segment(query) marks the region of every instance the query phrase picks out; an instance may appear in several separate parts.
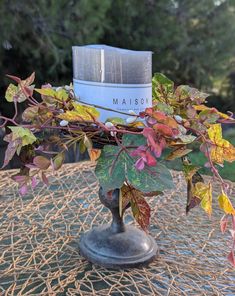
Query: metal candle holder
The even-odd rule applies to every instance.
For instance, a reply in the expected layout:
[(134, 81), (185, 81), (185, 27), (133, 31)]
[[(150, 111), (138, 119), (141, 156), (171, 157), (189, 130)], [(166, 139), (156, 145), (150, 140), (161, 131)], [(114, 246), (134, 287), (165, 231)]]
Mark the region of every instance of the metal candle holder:
[[(125, 225), (123, 221), (123, 217), (120, 216), (119, 211), (119, 189), (113, 190), (112, 195), (105, 193), (100, 187), (99, 194), (100, 201), (112, 212), (112, 221), (110, 225), (105, 225), (94, 228), (83, 235), (79, 245), (81, 254), (89, 261), (96, 264), (109, 268), (118, 269), (138, 267), (144, 266), (153, 261), (158, 251), (156, 243), (154, 239), (143, 231), (133, 226)], [(130, 206), (129, 204), (126, 209)]]

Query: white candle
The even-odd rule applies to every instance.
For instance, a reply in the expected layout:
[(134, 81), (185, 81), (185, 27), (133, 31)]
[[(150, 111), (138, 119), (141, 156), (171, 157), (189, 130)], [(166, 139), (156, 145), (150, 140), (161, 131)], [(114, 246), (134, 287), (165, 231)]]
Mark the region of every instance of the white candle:
[[(81, 101), (89, 104), (93, 104), (113, 109), (127, 114), (129, 110), (133, 110), (138, 113), (148, 107), (152, 106), (152, 52), (146, 51), (135, 51), (116, 48), (104, 45), (89, 45), (87, 46), (75, 46), (72, 48), (73, 52), (73, 62), (74, 88), (76, 97), (79, 97)], [(116, 117), (127, 118), (128, 116), (123, 114), (102, 110), (100, 108), (100, 120), (104, 122), (108, 117)]]

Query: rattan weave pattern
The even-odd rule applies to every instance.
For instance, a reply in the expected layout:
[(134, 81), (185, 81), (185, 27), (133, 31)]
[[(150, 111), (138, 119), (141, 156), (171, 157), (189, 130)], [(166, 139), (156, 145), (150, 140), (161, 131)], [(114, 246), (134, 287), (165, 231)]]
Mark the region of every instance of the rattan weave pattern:
[[(0, 291), (0, 295), (79, 295), (84, 296), (95, 295), (99, 296), (140, 295), (235, 295), (235, 272), (226, 260), (227, 244), (228, 237), (220, 234), (218, 223), (222, 213), (216, 209), (211, 220), (198, 208), (185, 217), (185, 184), (181, 174), (174, 172), (174, 177), (176, 189), (160, 197), (148, 198), (153, 209), (151, 222), (150, 233), (157, 239), (160, 249), (160, 257), (147, 268), (118, 271), (114, 271), (92, 265), (80, 256), (77, 245), (79, 235), (93, 226), (110, 221), (110, 214), (99, 202), (97, 195), (98, 184), (94, 174), (94, 165), (89, 162), (65, 165), (54, 177), (52, 174), (50, 189), (43, 185), (23, 198), (18, 195), (16, 186), (8, 177), (16, 171), (4, 171), (0, 173)], [(126, 219), (127, 223), (133, 223), (131, 215), (127, 214)]]

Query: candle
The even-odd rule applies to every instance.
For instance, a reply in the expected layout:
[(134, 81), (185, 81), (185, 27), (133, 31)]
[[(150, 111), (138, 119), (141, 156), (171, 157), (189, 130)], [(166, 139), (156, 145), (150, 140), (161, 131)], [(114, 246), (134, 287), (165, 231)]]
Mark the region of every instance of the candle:
[(117, 48), (104, 45), (89, 45), (85, 46), (72, 46), (73, 58), (73, 79), (75, 95), (82, 102), (106, 107), (123, 113), (118, 113), (105, 110), (99, 109), (101, 115), (100, 120), (104, 122), (107, 118), (114, 117), (119, 117), (125, 119), (129, 116), (125, 114), (132, 110), (138, 113), (148, 107), (152, 106), (152, 52), (146, 51), (136, 51)]

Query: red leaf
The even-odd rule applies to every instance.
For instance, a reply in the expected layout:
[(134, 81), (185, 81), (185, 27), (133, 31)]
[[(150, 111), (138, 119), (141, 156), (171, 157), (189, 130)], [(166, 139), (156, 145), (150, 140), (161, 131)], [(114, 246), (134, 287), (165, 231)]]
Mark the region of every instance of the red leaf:
[(151, 210), (148, 204), (144, 198), (141, 194), (136, 195), (136, 198), (131, 200), (131, 204), (132, 210), (134, 217), (139, 225), (140, 225), (142, 229), (146, 231), (150, 223), (150, 214)]
[(5, 156), (4, 161), (2, 168), (4, 168), (7, 164), (8, 166), (8, 164), (15, 154), (17, 150), (17, 149), (22, 143), (22, 139), (20, 138), (17, 139), (13, 141), (10, 141), (5, 152)]
[(24, 185), (19, 189), (19, 193), (23, 196), (28, 192), (28, 187), (26, 184)]
[(168, 137), (173, 137), (174, 135), (173, 129), (166, 125), (164, 124), (158, 123), (154, 125), (153, 128), (158, 132)]
[(49, 182), (48, 179), (44, 173), (45, 172), (41, 172), (41, 176), (42, 180), (45, 185), (49, 186)]
[(6, 74), (8, 75), (5, 75), (19, 84), (21, 81), (21, 79), (20, 78), (16, 76)]
[(154, 158), (150, 152), (146, 151), (146, 161), (149, 167), (150, 166), (156, 166), (157, 162), (155, 158)]
[(233, 267), (235, 267), (235, 260), (234, 251), (232, 250), (229, 254), (227, 258), (229, 262), (230, 262)]
[(224, 233), (225, 233), (225, 232), (227, 228), (228, 222), (228, 218), (229, 217), (225, 216), (220, 220), (220, 224), (221, 232)]

